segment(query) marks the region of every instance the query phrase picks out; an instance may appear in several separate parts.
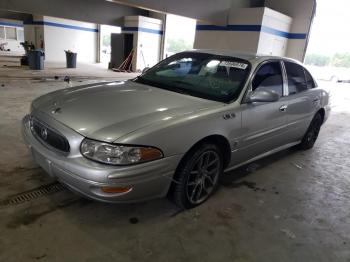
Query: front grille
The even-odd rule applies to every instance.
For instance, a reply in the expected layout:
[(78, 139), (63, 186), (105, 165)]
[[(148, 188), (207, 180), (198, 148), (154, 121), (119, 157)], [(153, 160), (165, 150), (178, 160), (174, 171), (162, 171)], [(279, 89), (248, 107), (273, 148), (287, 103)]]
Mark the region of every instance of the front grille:
[(42, 142), (60, 151), (68, 153), (70, 150), (70, 146), (68, 140), (63, 136), (54, 130), (45, 125), (34, 118), (32, 118), (31, 121), (31, 127), (32, 131), (37, 138)]

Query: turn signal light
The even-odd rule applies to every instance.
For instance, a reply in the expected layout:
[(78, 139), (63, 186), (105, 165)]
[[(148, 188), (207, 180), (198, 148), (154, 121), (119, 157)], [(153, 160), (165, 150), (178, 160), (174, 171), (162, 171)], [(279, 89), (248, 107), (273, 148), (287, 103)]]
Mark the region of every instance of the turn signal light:
[(151, 148), (144, 147), (139, 149), (140, 153), (140, 159), (143, 161), (149, 161), (158, 159), (163, 157), (162, 153), (159, 149), (149, 147)]
[(125, 193), (131, 191), (132, 188), (130, 187), (101, 187), (101, 191), (105, 193)]

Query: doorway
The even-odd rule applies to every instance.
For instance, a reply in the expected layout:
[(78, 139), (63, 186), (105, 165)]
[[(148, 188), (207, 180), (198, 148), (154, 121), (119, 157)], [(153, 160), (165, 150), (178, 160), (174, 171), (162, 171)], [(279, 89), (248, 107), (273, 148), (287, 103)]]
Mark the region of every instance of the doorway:
[(100, 62), (106, 66), (110, 63), (111, 59), (111, 35), (114, 34), (121, 34), (121, 28), (117, 26), (104, 25), (100, 25)]

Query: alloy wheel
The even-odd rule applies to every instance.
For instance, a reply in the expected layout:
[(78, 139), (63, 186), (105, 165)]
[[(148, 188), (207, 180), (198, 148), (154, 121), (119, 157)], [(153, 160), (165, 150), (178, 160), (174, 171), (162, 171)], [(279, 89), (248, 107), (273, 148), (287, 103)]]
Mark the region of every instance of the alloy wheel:
[(198, 158), (190, 171), (186, 187), (186, 191), (188, 199), (191, 203), (197, 205), (205, 201), (210, 195), (214, 189), (218, 179), (220, 172), (220, 165), (221, 167), (220, 157), (217, 152), (213, 151), (204, 151)]

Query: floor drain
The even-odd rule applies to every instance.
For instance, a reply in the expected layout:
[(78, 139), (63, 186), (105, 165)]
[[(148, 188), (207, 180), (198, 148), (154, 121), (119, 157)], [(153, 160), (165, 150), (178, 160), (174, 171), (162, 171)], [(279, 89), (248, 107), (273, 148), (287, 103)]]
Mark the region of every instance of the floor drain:
[(37, 198), (42, 197), (42, 196), (52, 194), (61, 191), (62, 191), (66, 188), (61, 184), (57, 182), (45, 185), (44, 185), (32, 190), (21, 193), (4, 200), (0, 201), (0, 207), (12, 205), (16, 205), (21, 204), (25, 202), (28, 202)]

